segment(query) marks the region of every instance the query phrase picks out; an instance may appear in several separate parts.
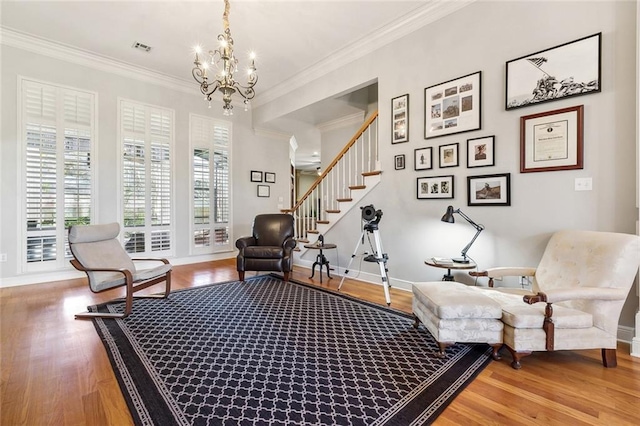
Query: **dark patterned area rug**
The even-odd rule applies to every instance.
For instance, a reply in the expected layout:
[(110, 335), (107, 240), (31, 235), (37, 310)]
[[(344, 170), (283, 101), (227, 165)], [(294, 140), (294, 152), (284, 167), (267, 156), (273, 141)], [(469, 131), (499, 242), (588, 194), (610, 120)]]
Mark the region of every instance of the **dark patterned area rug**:
[[(431, 423), (461, 390), (490, 362), (490, 348), (485, 345), (456, 345), (449, 348), (447, 359), (436, 358), (437, 346), (427, 331), (414, 329), (409, 315), (341, 295), (293, 282), (286, 283), (273, 276), (259, 276), (243, 282), (229, 282), (173, 292), (167, 300), (135, 300), (133, 314), (124, 320), (94, 319), (95, 326), (105, 346), (135, 423), (141, 425), (416, 425)], [(115, 303), (91, 308), (121, 313), (124, 304)]]

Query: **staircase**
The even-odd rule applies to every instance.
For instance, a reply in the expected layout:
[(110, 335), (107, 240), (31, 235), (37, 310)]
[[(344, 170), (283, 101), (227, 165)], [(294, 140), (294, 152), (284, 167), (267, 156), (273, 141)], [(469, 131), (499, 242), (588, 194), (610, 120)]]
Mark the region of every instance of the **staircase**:
[(317, 239), (317, 235), (325, 233), (343, 217), (348, 211), (356, 206), (360, 200), (380, 182), (380, 176), (378, 152), (378, 112), (376, 111), (368, 118), (345, 146), (338, 154), (294, 207), (282, 211), (295, 215), (296, 221), (296, 235), (299, 242), (304, 243), (297, 246), (304, 251), (303, 245)]

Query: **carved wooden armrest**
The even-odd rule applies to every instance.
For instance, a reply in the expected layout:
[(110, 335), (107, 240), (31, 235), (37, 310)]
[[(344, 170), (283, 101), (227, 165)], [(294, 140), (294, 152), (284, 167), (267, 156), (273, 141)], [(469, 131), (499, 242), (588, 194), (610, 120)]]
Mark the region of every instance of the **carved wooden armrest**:
[(553, 310), (552, 303), (547, 301), (549, 299), (545, 293), (540, 292), (535, 295), (527, 295), (523, 296), (524, 302), (531, 305), (540, 302), (546, 303), (544, 320), (543, 323), (543, 327), (542, 327), (545, 332), (546, 336), (545, 346), (547, 351), (554, 351), (554, 335)]
[(468, 275), (475, 277), (489, 277), (488, 287), (492, 288), (494, 285), (493, 277), (490, 277), (487, 271), (472, 271), (468, 273), (470, 274)]

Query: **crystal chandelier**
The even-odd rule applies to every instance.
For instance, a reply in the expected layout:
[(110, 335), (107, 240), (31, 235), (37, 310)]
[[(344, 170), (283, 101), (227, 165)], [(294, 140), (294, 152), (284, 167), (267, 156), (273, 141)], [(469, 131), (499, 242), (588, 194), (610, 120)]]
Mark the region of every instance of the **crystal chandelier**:
[(233, 115), (232, 95), (237, 92), (244, 98), (245, 111), (249, 109), (249, 101), (255, 97), (254, 87), (258, 79), (255, 66), (255, 56), (252, 52), (250, 56), (251, 64), (248, 70), (247, 85), (242, 85), (234, 80), (234, 75), (238, 70), (238, 60), (234, 57), (233, 46), (233, 40), (229, 26), (228, 16), (230, 7), (229, 0), (224, 0), (225, 6), (223, 17), (223, 23), (224, 29), (223, 33), (218, 35), (219, 46), (216, 50), (209, 51), (207, 56), (201, 59), (202, 51), (199, 45), (195, 50), (195, 66), (192, 70), (193, 77), (200, 85), (201, 92), (209, 102), (209, 108), (211, 108), (212, 94), (218, 90), (222, 93), (224, 116)]

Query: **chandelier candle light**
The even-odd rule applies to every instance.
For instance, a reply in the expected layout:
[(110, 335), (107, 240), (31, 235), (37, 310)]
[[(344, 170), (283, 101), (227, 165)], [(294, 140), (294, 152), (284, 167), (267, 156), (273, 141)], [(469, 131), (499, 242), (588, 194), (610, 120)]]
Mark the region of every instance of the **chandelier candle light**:
[(248, 69), (248, 75), (246, 87), (234, 80), (234, 74), (238, 69), (238, 60), (234, 57), (233, 44), (228, 18), (230, 7), (229, 0), (225, 0), (225, 6), (223, 20), (224, 32), (218, 35), (219, 48), (208, 52), (208, 56), (201, 60), (202, 50), (199, 45), (195, 49), (195, 66), (192, 70), (193, 77), (200, 85), (201, 92), (209, 102), (209, 108), (211, 108), (211, 101), (213, 93), (218, 89), (222, 94), (223, 104), (223, 111), (225, 116), (233, 115), (232, 95), (237, 92), (244, 98), (245, 112), (249, 107), (249, 101), (255, 97), (254, 87), (258, 79), (255, 66), (255, 53), (250, 54), (251, 65)]

